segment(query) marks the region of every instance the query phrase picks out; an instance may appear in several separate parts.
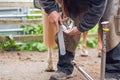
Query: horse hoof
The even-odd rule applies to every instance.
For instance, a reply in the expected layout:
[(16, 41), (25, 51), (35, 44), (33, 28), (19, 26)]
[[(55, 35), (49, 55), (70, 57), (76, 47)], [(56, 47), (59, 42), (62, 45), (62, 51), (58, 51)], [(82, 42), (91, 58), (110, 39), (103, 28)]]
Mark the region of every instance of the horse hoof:
[(55, 72), (55, 70), (51, 69), (47, 69), (44, 71), (49, 72)]
[(88, 55), (88, 51), (83, 49), (82, 51), (81, 49), (81, 56), (83, 57), (87, 57)]
[(101, 57), (102, 53), (102, 51), (100, 49), (98, 52), (98, 57)]

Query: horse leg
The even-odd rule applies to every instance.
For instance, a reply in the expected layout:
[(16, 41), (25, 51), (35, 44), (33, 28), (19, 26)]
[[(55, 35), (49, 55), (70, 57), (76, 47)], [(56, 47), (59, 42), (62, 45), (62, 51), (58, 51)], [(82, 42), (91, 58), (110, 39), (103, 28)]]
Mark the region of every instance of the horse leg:
[(53, 51), (52, 53), (52, 48), (48, 48), (48, 52), (49, 56), (48, 61), (48, 69), (45, 71), (50, 72), (56, 71), (53, 69), (53, 68), (52, 55)]
[(86, 49), (86, 44), (88, 31), (84, 32), (83, 33), (83, 42), (81, 50), (81, 56), (85, 56), (84, 57), (88, 56), (88, 51)]
[(100, 30), (98, 27), (98, 57), (101, 57), (102, 51), (102, 43)]

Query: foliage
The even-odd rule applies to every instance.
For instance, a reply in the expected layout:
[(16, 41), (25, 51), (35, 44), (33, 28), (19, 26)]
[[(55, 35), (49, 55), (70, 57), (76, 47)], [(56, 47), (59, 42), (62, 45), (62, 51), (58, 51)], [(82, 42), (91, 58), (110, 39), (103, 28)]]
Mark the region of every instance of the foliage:
[(43, 34), (43, 28), (42, 24), (31, 24), (29, 25), (21, 25), (21, 29), (22, 27), (24, 32), (26, 34), (31, 34), (38, 35)]
[(42, 41), (33, 40), (35, 41), (31, 40), (33, 41), (24, 41), (20, 42), (23, 43), (19, 45), (17, 44), (16, 43), (14, 39), (9, 39), (8, 41), (4, 41), (0, 42), (0, 49), (10, 51), (21, 50), (19, 51), (27, 50), (34, 51), (38, 51), (42, 52), (47, 50), (47, 49), (44, 45)]
[[(87, 42), (86, 43), (87, 47), (94, 48), (95, 48), (98, 43), (97, 37), (93, 37), (89, 38), (87, 36)], [(97, 34), (98, 28), (98, 24), (90, 30), (88, 31), (88, 35), (91, 34)], [(77, 47), (79, 49), (80, 49), (82, 44), (82, 40), (81, 39)]]
[[(0, 49), (7, 50), (18, 50), (23, 51), (24, 50), (28, 50), (33, 51), (31, 50), (36, 50), (42, 52), (40, 51), (45, 51), (48, 49), (44, 46), (43, 41), (38, 40), (24, 41), (20, 42), (23, 44), (20, 45), (16, 44), (16, 43), (12, 35), (3, 35), (7, 37), (8, 41), (4, 41), (0, 42)], [(39, 35), (43, 34), (43, 28), (42, 24), (32, 24), (28, 25), (21, 25), (21, 28), (23, 28), (24, 33), (27, 34)], [(97, 37), (93, 37), (91, 38), (87, 38), (87, 44), (86, 42), (87, 47), (93, 48), (96, 47), (96, 46), (98, 42), (97, 41)], [(98, 25), (97, 25), (92, 29), (90, 30), (88, 34), (96, 34), (97, 33)], [(82, 44), (82, 40), (80, 40), (80, 41), (77, 48), (80, 48)]]
[(89, 29), (88, 34), (94, 34), (92, 33), (96, 34), (98, 30), (98, 24), (90, 30)]
[[(7, 41), (1, 41), (0, 44), (0, 49), (6, 50), (9, 51), (13, 50), (11, 51), (16, 50), (23, 50), (21, 51), (26, 50), (28, 50), (33, 51), (31, 50), (36, 50), (41, 52), (42, 50), (42, 52), (47, 50), (48, 49), (44, 46), (43, 41), (37, 40), (25, 41), (21, 41), (21, 44), (20, 45), (16, 44), (16, 42), (13, 37), (12, 35), (5, 35), (3, 36), (7, 36), (5, 37), (9, 40)], [(29, 25), (21, 25), (21, 28), (23, 28), (24, 33), (27, 34), (39, 35), (43, 34), (42, 25), (43, 24), (33, 24)]]
[[(18, 50), (34, 50), (41, 51), (45, 51), (48, 49), (44, 46), (43, 41), (37, 40), (32, 40), (30, 41), (23, 41), (21, 47), (18, 48)], [(41, 35), (43, 34), (43, 28), (42, 24), (31, 24), (29, 25), (21, 25), (21, 29), (22, 27), (24, 32), (26, 34)]]
[[(18, 50), (34, 50), (41, 51), (45, 51), (48, 49), (44, 46), (43, 41), (37, 40), (32, 40), (30, 41), (23, 41), (21, 47), (18, 48)], [(21, 25), (21, 29), (22, 27), (24, 32), (26, 34), (41, 35), (43, 34), (43, 28), (42, 24), (31, 24), (29, 25)]]
[(15, 40), (14, 40), (12, 35), (6, 35), (6, 39), (7, 37), (8, 41), (1, 41), (0, 44), (0, 49), (9, 51), (12, 50), (13, 50), (19, 46), (15, 45)]
[(87, 44), (86, 42), (87, 47), (94, 48), (95, 48), (98, 42), (98, 41), (96, 37), (94, 38), (88, 38), (87, 40)]
[(31, 50), (29, 51), (36, 50), (42, 52), (47, 50), (47, 49), (44, 45), (42, 41), (33, 40), (35, 41), (31, 40), (33, 41), (24, 41), (22, 45), (18, 48), (16, 49), (18, 50), (22, 50), (20, 51), (27, 50)]
[[(27, 16), (27, 19), (35, 19), (42, 18), (40, 16)], [(41, 13), (40, 9), (39, 11), (31, 11), (30, 14), (41, 14)]]
[[(98, 43), (98, 41), (97, 37), (93, 37), (91, 38), (87, 38), (87, 44), (86, 42), (87, 47), (94, 48), (95, 48)], [(88, 34), (97, 34), (98, 28), (98, 23), (97, 25), (90, 30), (89, 30)]]

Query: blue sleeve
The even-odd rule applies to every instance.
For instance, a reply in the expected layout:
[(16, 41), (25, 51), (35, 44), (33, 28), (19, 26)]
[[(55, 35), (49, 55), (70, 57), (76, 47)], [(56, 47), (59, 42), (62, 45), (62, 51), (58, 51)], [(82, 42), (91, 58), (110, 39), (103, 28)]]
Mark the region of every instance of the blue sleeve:
[(50, 14), (52, 11), (59, 11), (59, 9), (58, 4), (54, 1), (56, 0), (40, 0), (40, 2), (41, 6), (45, 9), (46, 13)]
[(88, 0), (89, 2), (89, 8), (88, 9), (83, 16), (78, 26), (77, 27), (80, 32), (88, 31), (89, 30), (95, 26), (101, 18), (102, 17), (106, 7), (107, 0)]

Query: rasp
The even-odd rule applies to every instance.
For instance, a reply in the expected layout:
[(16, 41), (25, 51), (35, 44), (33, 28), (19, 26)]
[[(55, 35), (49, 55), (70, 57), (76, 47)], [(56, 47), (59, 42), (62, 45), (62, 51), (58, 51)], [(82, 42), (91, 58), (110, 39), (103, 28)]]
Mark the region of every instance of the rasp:
[(59, 31), (58, 34), (58, 40), (60, 52), (61, 55), (65, 55), (66, 54), (65, 45), (63, 33), (63, 29), (61, 24), (58, 24)]

